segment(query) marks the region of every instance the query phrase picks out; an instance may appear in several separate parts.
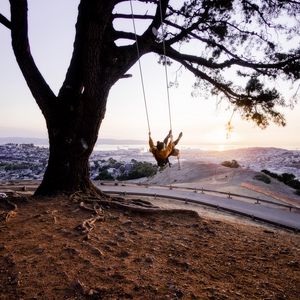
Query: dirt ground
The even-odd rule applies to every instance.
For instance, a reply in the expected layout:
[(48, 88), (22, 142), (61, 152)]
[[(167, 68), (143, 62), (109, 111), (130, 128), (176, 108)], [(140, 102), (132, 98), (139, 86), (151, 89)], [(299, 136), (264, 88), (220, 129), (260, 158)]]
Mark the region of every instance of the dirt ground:
[(0, 198), (0, 299), (198, 299), (299, 299), (300, 291), (300, 235), (271, 227), (257, 226), (227, 219), (221, 220), (211, 215), (179, 210), (164, 211), (157, 213), (137, 213), (116, 209), (106, 206), (98, 209), (98, 220), (89, 227), (90, 233), (84, 232), (84, 221), (93, 218), (93, 213), (67, 197), (43, 198), (9, 198), (10, 202), (17, 204), (17, 209), (8, 213), (14, 206)]

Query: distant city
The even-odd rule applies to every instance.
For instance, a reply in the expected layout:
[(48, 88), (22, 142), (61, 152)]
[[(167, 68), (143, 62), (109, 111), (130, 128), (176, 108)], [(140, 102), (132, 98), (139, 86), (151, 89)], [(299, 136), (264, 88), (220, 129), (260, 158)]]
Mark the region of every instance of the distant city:
[[(205, 151), (197, 149), (189, 149), (181, 150), (181, 162), (197, 160), (206, 163), (220, 163), (226, 160), (236, 159), (241, 167), (258, 171), (265, 169), (278, 174), (287, 173), (294, 174), (299, 181), (300, 177), (300, 151), (296, 150), (288, 150), (277, 148), (261, 148), (246, 148), (223, 151)], [(32, 143), (21, 144), (15, 143), (0, 144), (0, 181), (19, 180), (42, 180), (47, 165), (49, 152), (48, 147), (37, 146)], [(134, 148), (128, 148), (122, 149), (122, 147), (116, 150), (108, 150), (94, 151), (90, 158), (90, 175), (92, 179), (97, 178), (100, 168), (107, 163), (110, 158), (118, 162), (122, 162), (126, 169), (130, 170), (130, 166), (132, 166), (132, 160), (143, 162), (149, 162), (155, 164), (155, 161), (145, 145), (141, 145)], [(107, 170), (112, 174), (118, 174), (119, 171), (112, 167)]]

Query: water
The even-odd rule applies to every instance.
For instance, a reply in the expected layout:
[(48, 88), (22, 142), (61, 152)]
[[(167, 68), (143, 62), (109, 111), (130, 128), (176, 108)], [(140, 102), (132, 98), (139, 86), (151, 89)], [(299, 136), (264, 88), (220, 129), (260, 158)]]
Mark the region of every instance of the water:
[[(223, 151), (230, 150), (247, 148), (256, 147), (260, 147), (265, 148), (260, 146), (252, 145), (237, 145), (233, 144), (223, 145), (217, 145), (209, 144), (195, 145), (184, 144), (175, 146), (180, 150), (189, 150), (212, 151)], [(128, 150), (138, 150), (141, 152), (148, 152), (149, 148), (148, 144), (147, 143), (143, 144), (96, 144), (93, 151), (107, 151)], [(292, 146), (288, 145), (288, 146), (283, 145), (281, 146), (264, 146), (266, 148), (271, 147), (280, 148), (288, 150), (292, 150), (300, 151), (300, 146)], [(50, 146), (47, 144), (35, 144), (35, 146), (46, 148)]]

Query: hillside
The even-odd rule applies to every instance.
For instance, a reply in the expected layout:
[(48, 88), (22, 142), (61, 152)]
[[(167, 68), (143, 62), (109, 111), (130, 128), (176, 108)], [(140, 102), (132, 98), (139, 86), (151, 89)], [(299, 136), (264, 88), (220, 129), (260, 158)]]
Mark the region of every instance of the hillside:
[(163, 211), (155, 213), (136, 213), (114, 209), (104, 206), (98, 210), (98, 220), (88, 228), (93, 229), (88, 233), (84, 232), (84, 220), (91, 220), (92, 212), (80, 206), (81, 199), (77, 197), (75, 201), (69, 198), (58, 197), (53, 199), (16, 197), (8, 200), (17, 204), (17, 209), (8, 215), (10, 205), (1, 200), (0, 245), (0, 299), (298, 299), (300, 283), (300, 236), (286, 231), (280, 231), (271, 227), (266, 227), (218, 218), (205, 214), (183, 211)]
[(171, 168), (167, 168), (157, 174), (151, 178), (145, 178), (132, 181), (151, 184), (173, 185), (196, 188), (202, 188), (239, 194), (277, 202), (292, 204), (300, 207), (300, 196), (296, 195), (294, 189), (275, 179), (270, 178), (271, 182), (267, 184), (254, 178), (259, 172), (250, 169), (240, 168), (231, 168), (225, 167), (217, 163), (209, 163), (197, 160), (189, 160), (181, 162), (181, 167), (179, 170), (176, 162)]

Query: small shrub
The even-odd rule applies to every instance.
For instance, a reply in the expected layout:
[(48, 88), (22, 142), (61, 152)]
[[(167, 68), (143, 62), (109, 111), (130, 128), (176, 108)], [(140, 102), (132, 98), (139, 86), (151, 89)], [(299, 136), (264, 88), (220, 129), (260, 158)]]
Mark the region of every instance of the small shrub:
[(294, 175), (290, 173), (282, 173), (281, 176), (281, 181), (285, 183), (285, 184), (289, 184), (289, 182), (295, 179), (295, 175)]
[(295, 179), (292, 180), (287, 183), (290, 187), (291, 187), (295, 189), (300, 191), (300, 181)]
[(233, 160), (229, 161), (225, 161), (220, 164), (224, 166), (226, 167), (233, 168), (239, 168), (240, 166), (236, 160)]
[(144, 177), (150, 177), (155, 175), (157, 171), (157, 166), (151, 163), (147, 162), (141, 162), (134, 160), (132, 160), (133, 165), (130, 171), (127, 173), (121, 175), (116, 179), (121, 180), (125, 180), (136, 179)]
[(266, 175), (262, 174), (258, 174), (254, 176), (254, 179), (257, 180), (261, 181), (267, 184), (270, 184), (271, 183), (271, 179)]
[(106, 170), (108, 169), (103, 169), (101, 170), (100, 170), (98, 175), (96, 176), (95, 180), (114, 180), (113, 176)]
[(296, 179), (295, 175), (291, 173), (287, 173), (277, 174), (264, 169), (260, 171), (276, 179), (293, 188), (297, 190), (295, 193), (297, 194), (300, 190), (300, 181)]
[(260, 171), (268, 175), (273, 178), (280, 180), (280, 175), (277, 174), (265, 169), (264, 169)]

